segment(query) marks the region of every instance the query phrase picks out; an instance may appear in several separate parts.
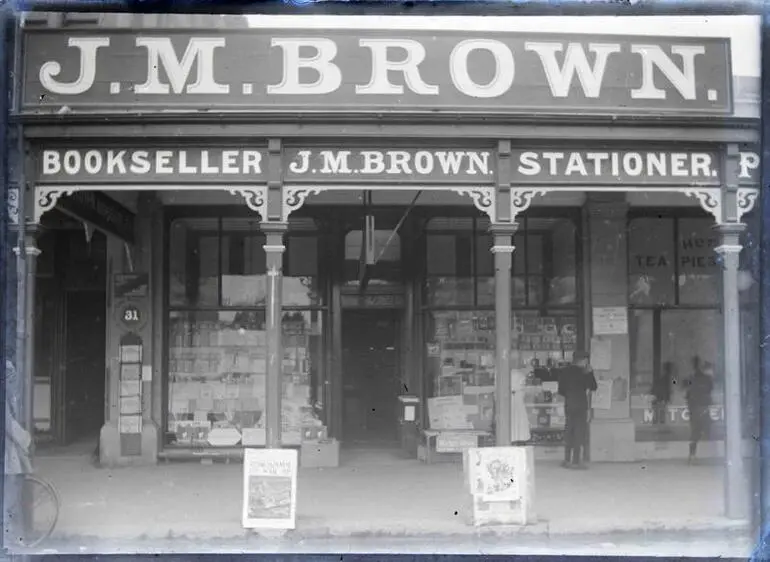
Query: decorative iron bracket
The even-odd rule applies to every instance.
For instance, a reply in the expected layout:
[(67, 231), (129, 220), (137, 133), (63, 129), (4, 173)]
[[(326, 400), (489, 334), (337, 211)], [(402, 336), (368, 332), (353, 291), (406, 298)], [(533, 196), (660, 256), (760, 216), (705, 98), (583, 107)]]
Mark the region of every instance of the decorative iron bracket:
[(686, 196), (696, 198), (703, 210), (709, 213), (715, 218), (716, 224), (723, 224), (723, 205), (721, 188), (717, 187), (715, 188), (689, 188), (682, 191)]
[(737, 221), (741, 223), (742, 216), (749, 213), (753, 209), (758, 198), (759, 192), (758, 188), (748, 188), (742, 187), (737, 189)]
[(544, 196), (549, 190), (545, 188), (534, 188), (529, 187), (525, 188), (511, 188), (510, 193), (510, 220), (515, 223), (517, 215), (525, 211), (531, 206), (533, 198), (536, 196)]
[(240, 186), (227, 189), (232, 195), (239, 195), (244, 198), (247, 206), (260, 215), (260, 220), (265, 221), (268, 217), (267, 212), (268, 198), (267, 193), (268, 189), (267, 186)]

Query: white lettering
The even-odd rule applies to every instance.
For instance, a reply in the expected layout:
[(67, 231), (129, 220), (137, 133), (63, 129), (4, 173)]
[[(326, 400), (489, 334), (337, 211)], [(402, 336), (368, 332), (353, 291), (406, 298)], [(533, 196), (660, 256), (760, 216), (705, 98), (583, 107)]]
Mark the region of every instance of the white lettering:
[(469, 157), (467, 173), (470, 175), (475, 175), (478, 173), (485, 175), (489, 174), (489, 152), (483, 152), (481, 153), (473, 152), (466, 153)]
[[(290, 94), (321, 95), (333, 92), (339, 88), (342, 82), (342, 74), (339, 68), (333, 61), (337, 54), (337, 47), (334, 41), (324, 38), (273, 38), (270, 44), (274, 47), (281, 47), (283, 54), (283, 78), (280, 84), (267, 86), (267, 94), (272, 95)], [(302, 68), (314, 70), (318, 74), (318, 78), (314, 83), (300, 83), (300, 72)], [(302, 47), (314, 49), (316, 53), (309, 57), (300, 57), (300, 51)]]
[(400, 173), (407, 174), (411, 174), (412, 171), (409, 165), (410, 155), (408, 151), (388, 151), (387, 153), (390, 164), (387, 174), (396, 174)]
[(710, 155), (703, 153), (696, 153), (692, 155), (692, 176), (712, 177), (712, 170), (711, 168), (712, 160)]
[(64, 153), (63, 165), (65, 173), (70, 175), (74, 175), (78, 173), (80, 169), (81, 164), (81, 160), (80, 153), (75, 150), (69, 150)]
[(654, 421), (654, 412), (651, 408), (647, 408), (644, 410), (643, 417), (643, 423), (653, 423)]
[(565, 172), (565, 175), (570, 175), (573, 173), (577, 173), (583, 176), (587, 176), (588, 173), (582, 158), (580, 154), (574, 152), (570, 154), (569, 158)]
[(649, 153), (647, 160), (647, 175), (652, 176), (656, 174), (665, 177), (667, 168), (665, 154), (661, 153)]
[(226, 150), (222, 152), (222, 173), (227, 174), (237, 174), (238, 170), (237, 161), (238, 151), (234, 150)]
[(739, 178), (746, 179), (751, 179), (751, 172), (759, 167), (760, 161), (759, 157), (756, 153), (750, 152), (741, 152), (739, 159)]
[(414, 161), (414, 165), (415, 169), (418, 173), (426, 175), (432, 173), (434, 166), (434, 161), (433, 157), (431, 153), (426, 151), (418, 151), (415, 155)]
[(125, 155), (126, 151), (125, 150), (121, 150), (117, 152), (110, 150), (107, 155), (107, 174), (114, 174), (117, 167), (119, 174), (126, 174), (126, 168), (125, 163), (123, 159)]
[(666, 91), (657, 87), (654, 80), (656, 68), (665, 75), (671, 84), (685, 100), (695, 100), (697, 96), (696, 87), (697, 83), (695, 73), (695, 56), (704, 54), (706, 49), (702, 46), (686, 45), (675, 45), (671, 47), (672, 54), (680, 56), (683, 64), (681, 70), (659, 45), (633, 45), (631, 49), (633, 53), (639, 54), (642, 59), (642, 86), (631, 91), (631, 98), (636, 99), (653, 99), (664, 100), (667, 96)]
[(78, 48), (80, 52), (79, 64), (80, 72), (78, 76), (73, 82), (67, 83), (60, 82), (54, 79), (61, 73), (61, 64), (55, 61), (49, 61), (42, 64), (39, 73), (39, 79), (42, 86), (51, 92), (64, 95), (74, 95), (81, 94), (87, 91), (93, 86), (96, 74), (96, 60), (97, 50), (101, 47), (110, 46), (110, 39), (106, 37), (70, 37), (68, 41), (68, 46)]
[(586, 153), (586, 158), (592, 161), (594, 165), (594, 174), (598, 176), (602, 174), (602, 162), (609, 160), (610, 157), (608, 153), (592, 152)]
[(305, 174), (309, 169), (311, 152), (306, 150), (302, 151), (298, 151), (297, 160), (290, 163), (289, 168), (290, 172), (297, 174)]
[[(497, 40), (478, 40), (466, 40), (459, 43), (450, 54), (450, 76), (455, 87), (462, 93), (470, 97), (479, 98), (492, 98), (501, 96), (509, 90), (513, 83), (515, 74), (515, 64), (512, 52), (507, 46)], [(477, 84), (470, 76), (468, 69), (468, 59), (471, 52), (477, 50), (485, 50), (491, 53), (494, 59), (495, 69), (495, 74), (491, 81), (486, 84)]]
[(549, 170), (550, 175), (557, 175), (558, 172), (557, 167), (557, 163), (565, 157), (564, 153), (550, 152), (543, 152), (542, 155), (543, 158), (549, 161), (550, 165)]
[(247, 174), (252, 173), (256, 175), (261, 174), (261, 165), (262, 155), (259, 151), (247, 150), (243, 150), (243, 165), (242, 170), (243, 174)]
[(131, 159), (132, 163), (130, 167), (131, 172), (135, 174), (145, 174), (149, 172), (151, 168), (151, 165), (149, 159), (149, 152), (142, 150), (133, 153)]
[(384, 157), (381, 152), (371, 151), (362, 151), (361, 154), (364, 160), (364, 164), (361, 173), (370, 174), (376, 174), (383, 173), (385, 169)]
[(197, 174), (197, 167), (193, 166), (189, 166), (187, 162), (187, 150), (181, 150), (179, 156), (179, 172), (182, 174)]
[(349, 166), (349, 157), (351, 153), (350, 151), (340, 151), (336, 153), (332, 151), (322, 151), (321, 156), (323, 160), (323, 164), (322, 173), (327, 174), (335, 174), (340, 173), (347, 174), (351, 173)]
[[(356, 94), (393, 95), (401, 95), (404, 91), (403, 86), (390, 83), (388, 75), (389, 71), (402, 72), (407, 87), (413, 92), (422, 95), (439, 95), (439, 90), (438, 86), (428, 84), (423, 81), (418, 68), (426, 56), (424, 45), (414, 40), (374, 39), (361, 39), (359, 43), (361, 47), (369, 48), (372, 56), (372, 75), (368, 85), (356, 85)], [(406, 57), (401, 61), (392, 61), (388, 59), (388, 52), (390, 48), (399, 48), (406, 51)]]
[(578, 43), (569, 43), (564, 58), (561, 68), (555, 55), (562, 52), (563, 48), (562, 44), (550, 42), (525, 42), (525, 49), (529, 51), (535, 51), (540, 59), (553, 96), (561, 98), (568, 97), (574, 77), (577, 73), (578, 80), (586, 97), (591, 98), (598, 98), (601, 93), (602, 82), (609, 56), (621, 50), (619, 44), (589, 44), (588, 48), (595, 56), (593, 68), (589, 63), (582, 45)]
[(641, 174), (643, 170), (643, 164), (641, 156), (639, 153), (635, 153), (631, 152), (624, 155), (623, 160), (623, 166), (627, 174), (633, 176), (637, 176)]
[(681, 153), (671, 153), (671, 175), (679, 177), (683, 177), (688, 175), (688, 171), (686, 167), (687, 159), (687, 154)]
[(90, 150), (86, 152), (84, 159), (84, 166), (87, 173), (91, 174), (95, 174), (99, 173), (102, 167), (103, 161), (101, 153), (97, 150)]
[[(214, 76), (214, 49), (225, 46), (225, 38), (194, 37), (190, 39), (181, 61), (177, 57), (171, 39), (167, 37), (137, 37), (135, 42), (137, 47), (145, 47), (147, 51), (148, 76), (146, 82), (135, 86), (134, 91), (138, 94), (169, 94), (169, 84), (162, 83), (160, 77), (160, 67), (164, 68), (170, 83), (170, 87), (176, 95), (185, 92), (189, 94), (229, 94), (229, 86), (216, 83)], [(195, 83), (186, 86), (193, 64), (197, 61), (196, 72), (197, 78)]]
[(54, 150), (43, 150), (43, 175), (51, 175), (60, 173), (61, 169), (60, 156), (59, 152)]
[(175, 171), (171, 165), (171, 159), (173, 155), (173, 152), (168, 150), (158, 150), (156, 153), (155, 172), (159, 174), (171, 174)]
[(435, 153), (443, 172), (446, 175), (452, 174), (454, 175), (458, 174), (463, 160), (464, 152), (460, 151), (459, 152), (455, 151), (451, 152), (440, 151)]
[(525, 152), (520, 155), (518, 170), (519, 173), (529, 176), (534, 176), (540, 174), (542, 170), (541, 166), (539, 162), (537, 153), (533, 152)]
[(206, 174), (218, 174), (220, 170), (217, 166), (213, 166), (209, 164), (209, 151), (204, 149), (201, 153), (201, 173)]

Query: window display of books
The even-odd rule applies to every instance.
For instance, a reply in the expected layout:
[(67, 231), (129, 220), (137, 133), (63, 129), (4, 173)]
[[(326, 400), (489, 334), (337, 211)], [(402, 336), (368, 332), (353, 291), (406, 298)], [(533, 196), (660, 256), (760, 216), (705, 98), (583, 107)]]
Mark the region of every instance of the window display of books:
[(575, 315), (566, 314), (560, 315), (542, 316), (536, 312), (518, 311), (513, 315), (511, 355), (512, 364), (528, 371), (525, 390), (525, 403), (534, 441), (552, 444), (561, 441), (565, 423), (564, 404), (563, 399), (558, 393), (558, 368), (570, 361), (577, 342), (577, 324)]
[[(266, 333), (263, 322), (257, 329), (242, 326), (233, 327), (233, 322), (182, 322), (171, 323), (170, 339), (173, 345), (169, 350), (168, 363), (169, 372), (168, 441), (176, 446), (265, 446), (265, 413), (267, 367), (266, 348)], [(326, 430), (312, 407), (310, 387), (310, 331), (305, 329), (304, 318), (284, 320), (284, 349), (282, 391), (282, 442), (287, 445), (298, 445), (304, 440), (317, 440), (326, 438)]]
[(494, 313), (487, 312), (455, 311), (455, 312), (434, 312), (434, 345), (438, 347), (438, 359), (437, 370), (434, 374), (434, 397), (428, 400), (430, 429), (472, 429), (484, 431), (491, 430), (493, 419), (495, 366), (494, 347)]

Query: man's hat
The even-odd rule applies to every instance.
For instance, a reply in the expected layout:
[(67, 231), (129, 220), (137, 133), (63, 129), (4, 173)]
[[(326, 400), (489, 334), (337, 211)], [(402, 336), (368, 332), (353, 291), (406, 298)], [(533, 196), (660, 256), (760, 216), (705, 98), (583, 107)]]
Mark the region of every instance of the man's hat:
[(580, 350), (573, 352), (573, 361), (585, 360), (589, 360), (590, 356), (588, 352)]

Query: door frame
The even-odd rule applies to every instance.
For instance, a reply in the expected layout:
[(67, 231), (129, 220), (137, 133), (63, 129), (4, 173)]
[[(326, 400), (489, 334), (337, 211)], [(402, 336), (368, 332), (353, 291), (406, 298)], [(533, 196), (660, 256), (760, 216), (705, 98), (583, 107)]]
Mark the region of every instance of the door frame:
[(340, 322), (340, 336), (336, 341), (339, 347), (339, 374), (337, 382), (338, 387), (335, 391), (339, 393), (340, 398), (337, 402), (335, 415), (339, 416), (340, 422), (337, 438), (343, 445), (346, 438), (345, 434), (344, 403), (344, 385), (345, 381), (344, 364), (342, 355), (344, 322), (345, 316), (358, 313), (373, 314), (379, 313), (388, 315), (388, 320), (393, 322), (394, 328), (394, 336), (393, 341), (396, 346), (396, 378), (403, 381), (405, 373), (404, 348), (405, 343), (404, 336), (404, 320), (405, 307), (399, 307), (361, 308), (341, 308), (339, 316)]

